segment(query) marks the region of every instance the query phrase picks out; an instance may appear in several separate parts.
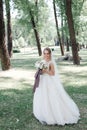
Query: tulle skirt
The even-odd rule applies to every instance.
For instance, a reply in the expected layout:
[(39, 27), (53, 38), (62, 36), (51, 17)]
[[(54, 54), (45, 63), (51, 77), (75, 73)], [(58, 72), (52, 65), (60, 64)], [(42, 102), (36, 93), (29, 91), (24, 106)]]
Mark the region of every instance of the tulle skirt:
[(40, 76), (40, 80), (39, 85), (34, 94), (33, 103), (33, 111), (34, 115), (41, 123), (45, 123), (49, 125), (54, 125), (56, 124), (60, 125), (71, 124), (77, 123), (80, 118), (80, 115), (79, 110), (76, 104), (75, 103), (68, 94), (63, 87), (58, 76), (59, 75), (52, 76), (46, 75), (48, 74), (44, 74)]

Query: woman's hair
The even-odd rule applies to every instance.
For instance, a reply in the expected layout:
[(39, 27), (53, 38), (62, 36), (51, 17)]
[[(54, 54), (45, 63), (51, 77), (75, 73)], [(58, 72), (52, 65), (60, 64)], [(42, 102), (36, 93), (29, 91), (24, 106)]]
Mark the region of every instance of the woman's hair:
[(44, 47), (43, 53), (45, 53), (45, 50), (48, 51), (49, 55), (50, 53), (52, 63), (53, 63), (55, 69), (55, 73), (59, 74), (58, 73), (57, 65), (54, 58), (52, 54), (52, 50), (48, 47), (46, 47), (45, 49)]
[(51, 49), (48, 47), (46, 47), (45, 49), (44, 47), (43, 54), (46, 49), (49, 53), (50, 55), (51, 53)]

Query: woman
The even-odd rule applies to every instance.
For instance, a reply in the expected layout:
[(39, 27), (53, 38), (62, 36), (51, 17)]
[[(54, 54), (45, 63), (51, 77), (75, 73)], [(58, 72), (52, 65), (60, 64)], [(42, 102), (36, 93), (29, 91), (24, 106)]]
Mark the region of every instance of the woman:
[(57, 124), (59, 125), (72, 124), (77, 123), (80, 117), (80, 115), (79, 110), (77, 106), (64, 89), (60, 81), (58, 74), (56, 70), (56, 65), (53, 59), (52, 60), (52, 56), (50, 48), (45, 48), (43, 51), (43, 57), (44, 61), (47, 65), (47, 69), (43, 69), (42, 71), (42, 75), (40, 75), (40, 79), (39, 84), (34, 94), (33, 103), (33, 112), (35, 117), (43, 124), (53, 125)]

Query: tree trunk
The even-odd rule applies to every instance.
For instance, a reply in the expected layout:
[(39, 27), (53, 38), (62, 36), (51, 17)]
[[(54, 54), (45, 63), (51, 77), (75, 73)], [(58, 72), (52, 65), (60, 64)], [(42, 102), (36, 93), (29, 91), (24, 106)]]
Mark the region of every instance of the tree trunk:
[(38, 24), (38, 0), (35, 0), (35, 4), (36, 10), (36, 22), (34, 22)]
[[(65, 36), (66, 40), (65, 38), (66, 42), (66, 51), (70, 51), (69, 45), (70, 47), (70, 42), (68, 41), (70, 41), (68, 37), (69, 35), (69, 31), (67, 25), (68, 25), (67, 20), (66, 18), (64, 22), (65, 22)], [(66, 6), (65, 4), (64, 6)]]
[(68, 24), (70, 36), (70, 40), (72, 45), (72, 51), (73, 59), (73, 63), (79, 65), (80, 63), (80, 59), (78, 55), (78, 47), (77, 46), (75, 34), (74, 25), (72, 13), (72, 7), (71, 9), (72, 0), (66, 0), (66, 13)]
[(61, 33), (61, 43), (63, 47), (63, 51), (64, 49), (64, 32), (63, 27), (63, 23), (64, 19), (63, 21), (63, 16), (61, 12), (61, 30), (62, 28)]
[(8, 51), (10, 58), (12, 55), (12, 37), (11, 24), (11, 20), (10, 9), (10, 5), (9, 0), (5, 0), (6, 9), (7, 21), (7, 39), (8, 47)]
[(8, 52), (6, 47), (5, 40), (5, 28), (3, 14), (3, 2), (4, 1), (0, 0), (0, 52), (1, 64), (2, 70), (6, 70), (10, 69), (10, 60)]
[(33, 15), (32, 14), (31, 9), (30, 12), (31, 20), (34, 31), (37, 43), (38, 51), (40, 57), (42, 54), (41, 47), (40, 43), (39, 34), (37, 30), (36, 26)]
[(68, 37), (66, 37), (66, 51), (69, 51), (69, 44)]
[(57, 35), (59, 40), (61, 52), (61, 55), (64, 55), (64, 49), (62, 44), (61, 41), (59, 30), (57, 17), (56, 12), (55, 0), (53, 0), (53, 3), (54, 13), (56, 25)]

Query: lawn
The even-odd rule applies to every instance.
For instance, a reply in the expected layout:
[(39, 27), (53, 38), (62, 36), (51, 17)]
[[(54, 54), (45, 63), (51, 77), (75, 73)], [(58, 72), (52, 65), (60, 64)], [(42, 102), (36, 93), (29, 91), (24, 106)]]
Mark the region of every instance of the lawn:
[(57, 126), (49, 126), (40, 124), (34, 117), (33, 115), (32, 108), (33, 97), (32, 88), (34, 81), (34, 77), (35, 69), (34, 65), (36, 61), (42, 58), (38, 56), (36, 48), (31, 48), (28, 50), (25, 49), (20, 52), (22, 53), (14, 53), (13, 57), (11, 58), (11, 62), (12, 66), (10, 70), (5, 72), (1, 71), (0, 72), (0, 130), (87, 130), (87, 77), (87, 51), (86, 49), (82, 49), (79, 53), (79, 54), (82, 58), (81, 63), (79, 66), (75, 65), (73, 65), (72, 61), (57, 61), (58, 57), (60, 57), (60, 53), (59, 48), (55, 48), (53, 54), (56, 60), (62, 84), (63, 84), (65, 89), (77, 104), (80, 110), (81, 118), (78, 123), (73, 125)]

